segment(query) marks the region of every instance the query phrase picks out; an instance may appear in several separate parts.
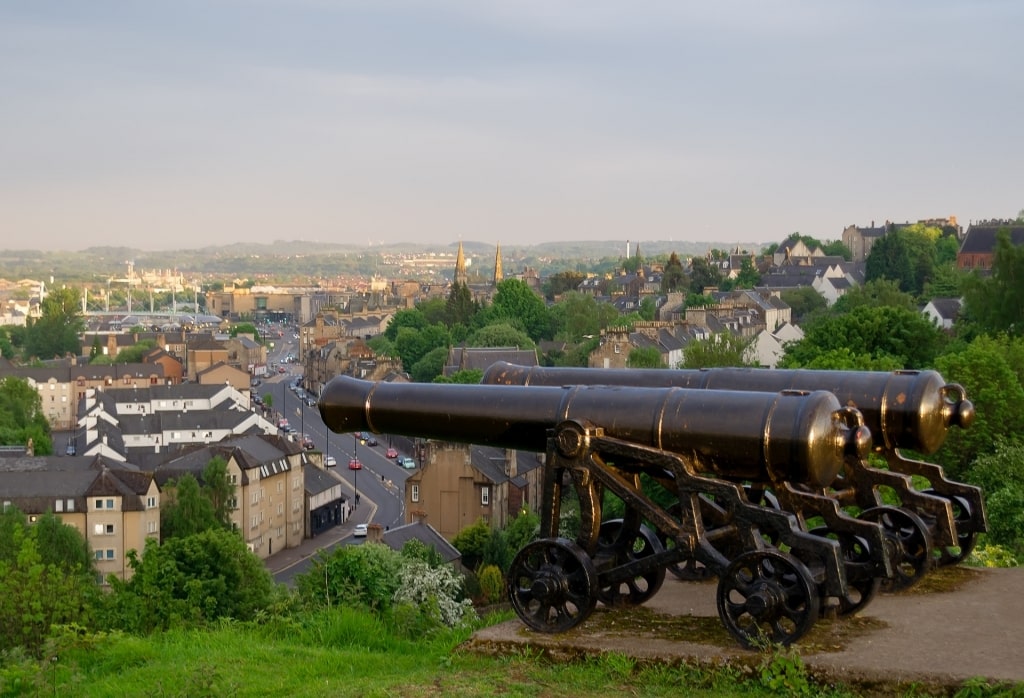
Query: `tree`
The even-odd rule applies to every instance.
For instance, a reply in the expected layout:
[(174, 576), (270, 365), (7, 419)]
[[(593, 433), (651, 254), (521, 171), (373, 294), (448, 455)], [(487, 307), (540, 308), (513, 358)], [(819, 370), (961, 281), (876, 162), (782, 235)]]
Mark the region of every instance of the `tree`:
[(692, 341), (686, 347), (683, 360), (679, 364), (680, 368), (740, 367), (757, 365), (746, 358), (753, 340), (728, 333), (724, 333), (705, 339)]
[(446, 305), (445, 314), (445, 323), (449, 329), (456, 325), (468, 326), (479, 309), (479, 305), (472, 297), (466, 284), (456, 282), (452, 285)]
[(1024, 295), (1024, 246), (1018, 247), (1012, 244), (1008, 231), (1004, 229), (998, 232), (991, 275), (987, 278), (976, 275), (969, 277), (965, 283), (963, 321), (969, 332), (996, 334), (1004, 332), (1013, 336), (1024, 336), (1024, 304), (1020, 303)]
[(230, 328), (230, 337), (236, 337), (240, 335), (250, 335), (258, 340), (261, 338), (258, 330), (254, 324), (250, 322), (236, 323)]
[(570, 343), (581, 342), (584, 338), (598, 336), (601, 330), (607, 328), (619, 314), (616, 308), (608, 303), (599, 303), (593, 296), (574, 291), (563, 293), (561, 300), (550, 309), (553, 334), (557, 339)]
[(986, 512), (989, 525), (987, 538), (990, 542), (1010, 548), (1018, 556), (1024, 554), (1024, 470), (1019, 466), (1024, 460), (1024, 444), (1018, 440), (998, 439), (992, 452), (979, 455), (967, 471), (967, 480), (973, 484), (980, 486), (985, 494)]
[(821, 247), (825, 255), (832, 256), (840, 256), (846, 261), (852, 261), (852, 252), (841, 240), (837, 240), (826, 243)]
[(801, 325), (811, 316), (827, 309), (827, 303), (822, 295), (810, 286), (802, 286), (796, 289), (782, 291), (779, 297), (791, 307), (792, 320), (796, 324)]
[(855, 354), (862, 354), (877, 359), (887, 356), (896, 360), (902, 368), (921, 368), (931, 366), (941, 346), (942, 334), (928, 319), (916, 311), (888, 306), (878, 307), (860, 306), (845, 314), (821, 316), (806, 325), (803, 338), (786, 346), (785, 354), (779, 365), (789, 368), (808, 366), (821, 354), (833, 350), (846, 348)]
[(706, 287), (718, 287), (721, 282), (721, 275), (717, 268), (713, 266), (704, 257), (694, 257), (691, 261), (691, 267), (689, 283), (691, 290), (702, 295)]
[(8, 376), (0, 380), (0, 444), (27, 446), (31, 439), (35, 455), (50, 455), (53, 451), (49, 424), (43, 412), (40, 395), (25, 379), (13, 376)]
[(1004, 436), (1021, 434), (1024, 429), (1024, 415), (1019, 406), (1024, 403), (1024, 389), (1020, 381), (1020, 376), (1009, 363), (1008, 357), (1020, 357), (1020, 342), (1005, 337), (997, 339), (981, 335), (959, 351), (944, 354), (936, 359), (935, 366), (947, 381), (962, 385), (975, 406), (976, 418), (969, 429), (951, 429), (942, 448), (937, 456), (954, 477), (962, 475), (979, 455), (991, 453), (999, 439)]
[(191, 535), (174, 537), (160, 544), (154, 539), (148, 539), (141, 559), (135, 551), (129, 552), (129, 563), (134, 573), (127, 582), (111, 578), (111, 592), (107, 610), (107, 621), (112, 627), (129, 631), (146, 633), (178, 626), (193, 627), (223, 618), (249, 622), (270, 607), (274, 597), (273, 581), (263, 562), (249, 550), (239, 533), (222, 529), (210, 529)]
[(914, 292), (914, 268), (910, 255), (910, 251), (903, 236), (899, 230), (894, 230), (880, 238), (873, 244), (865, 264), (865, 277), (866, 281), (885, 279), (897, 282), (900, 290), (907, 292)]
[(450, 335), (446, 327), (439, 323), (417, 329), (406, 327), (400, 328), (394, 342), (395, 346), (403, 365), (410, 368), (430, 353), (436, 350), (443, 350), (446, 354), (451, 342)]
[(652, 296), (644, 296), (640, 301), (638, 313), (644, 321), (651, 321), (655, 320), (657, 313), (657, 304), (655, 300)]
[(663, 293), (676, 292), (687, 292), (689, 283), (682, 264), (676, 252), (672, 252), (664, 268), (662, 276), (662, 285), (661, 289)]
[(478, 519), (475, 523), (461, 530), (451, 542), (454, 547), (461, 553), (463, 563), (467, 569), (476, 570), (484, 559), (484, 553), (490, 539), (490, 529), (482, 519)]
[(533, 349), (536, 345), (526, 333), (506, 322), (502, 322), (485, 326), (471, 333), (467, 339), (466, 344), (471, 347), (515, 347), (523, 349)]
[(20, 646), (36, 657), (42, 650), (53, 625), (73, 623), (89, 629), (93, 622), (93, 611), (99, 599), (89, 547), (77, 530), (60, 522), (53, 514), (44, 514), (31, 526), (22, 513), (12, 508), (0, 514), (0, 653)]
[(491, 304), (477, 315), (477, 322), (480, 326), (505, 321), (521, 327), (533, 341), (551, 338), (551, 321), (550, 314), (544, 302), (525, 282), (518, 279), (505, 279), (499, 283)]
[(392, 342), (396, 341), (400, 330), (406, 328), (417, 330), (425, 329), (429, 324), (422, 312), (414, 308), (415, 309), (403, 309), (398, 311), (393, 315), (384, 332), (384, 336)]
[(565, 293), (577, 290), (586, 277), (583, 273), (576, 271), (562, 271), (548, 276), (544, 283), (545, 297), (553, 302)]
[(207, 530), (223, 528), (224, 524), (219, 521), (213, 503), (204, 494), (196, 478), (190, 473), (186, 473), (176, 480), (170, 480), (165, 486), (160, 512), (161, 522), (161, 540), (166, 541), (172, 538), (194, 535)]
[(235, 485), (231, 482), (227, 467), (227, 462), (222, 456), (214, 456), (208, 463), (203, 472), (203, 481), (202, 491), (204, 495), (211, 503), (216, 520), (225, 528), (230, 528), (232, 523), (231, 518), (236, 489)]
[(835, 314), (843, 314), (849, 312), (858, 307), (877, 307), (886, 306), (914, 311), (917, 307), (914, 297), (910, 294), (900, 290), (897, 281), (888, 279), (876, 279), (852, 288), (836, 301), (832, 309)]
[(627, 361), (628, 368), (664, 368), (661, 352), (655, 347), (636, 347), (631, 349)]
[(408, 369), (411, 378), (417, 382), (433, 382), (437, 377), (442, 375), (449, 351), (447, 347), (436, 347), (428, 352), (420, 359)]
[(80, 336), (84, 330), (84, 322), (79, 311), (81, 300), (79, 292), (72, 288), (63, 288), (50, 291), (40, 304), (41, 317), (27, 323), (24, 350), (25, 357), (47, 359), (63, 356), (67, 354), (78, 355), (81, 351)]

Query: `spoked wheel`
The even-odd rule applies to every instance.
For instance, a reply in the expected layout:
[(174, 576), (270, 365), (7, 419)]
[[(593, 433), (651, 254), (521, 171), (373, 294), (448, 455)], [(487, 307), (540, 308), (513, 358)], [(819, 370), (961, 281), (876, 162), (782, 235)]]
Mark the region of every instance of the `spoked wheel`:
[(524, 547), (514, 558), (508, 574), (508, 588), (511, 605), (522, 621), (531, 628), (540, 632), (555, 633), (571, 629), (587, 618), (597, 604), (597, 573), (591, 560), (577, 544), (567, 539), (556, 538), (535, 541)]
[[(601, 552), (612, 557), (612, 566), (616, 567), (663, 552), (664, 549), (656, 534), (646, 526), (641, 525), (636, 533), (630, 533), (620, 518), (603, 522), (600, 528), (598, 547)], [(659, 565), (646, 569), (641, 569), (633, 577), (620, 581), (607, 583), (599, 573), (598, 599), (608, 606), (622, 605), (631, 606), (641, 605), (654, 596), (663, 584), (666, 572), (663, 566)]]
[(937, 564), (941, 566), (951, 565), (960, 563), (969, 556), (975, 547), (977, 534), (972, 530), (966, 530), (974, 515), (970, 503), (964, 498), (957, 496), (942, 495), (932, 490), (926, 490), (925, 493), (946, 498), (951, 502), (954, 516), (954, 521), (957, 527), (957, 547), (945, 547), (938, 551)]
[(742, 554), (732, 562), (720, 578), (717, 593), (717, 605), (720, 617), (727, 630), (746, 648), (752, 648), (767, 641), (788, 645), (802, 637), (819, 618), (819, 597), (817, 588), (804, 564), (790, 554), (772, 550), (758, 550)]
[(843, 555), (847, 586), (847, 595), (839, 598), (836, 613), (840, 616), (852, 615), (865, 608), (877, 594), (883, 580), (872, 573), (872, 561), (869, 543), (862, 537), (846, 532), (836, 532), (824, 527), (810, 529), (809, 533), (838, 541)]
[(901, 508), (889, 506), (880, 506), (863, 511), (858, 518), (880, 523), (890, 552), (894, 573), (893, 579), (882, 580), (881, 588), (882, 592), (896, 592), (910, 587), (924, 576), (932, 563), (932, 548), (931, 537), (924, 523), (918, 515)]

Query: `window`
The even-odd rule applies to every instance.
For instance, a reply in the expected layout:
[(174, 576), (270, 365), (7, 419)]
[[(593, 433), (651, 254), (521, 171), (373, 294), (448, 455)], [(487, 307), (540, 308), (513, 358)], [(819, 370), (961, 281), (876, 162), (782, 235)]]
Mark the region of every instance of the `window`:
[(489, 487), (484, 485), (481, 489), (481, 505), (485, 506), (489, 505)]
[(156, 507), (156, 496), (151, 496), (147, 497), (146, 504), (147, 509)]
[(419, 485), (414, 483), (411, 487), (411, 502), (419, 502)]
[(115, 553), (114, 549), (107, 549), (105, 552), (105, 556), (106, 560), (114, 560), (115, 558)]
[(55, 513), (59, 513), (63, 512), (63, 500), (58, 499), (55, 503), (55, 507), (54, 509)]
[(94, 535), (114, 535), (114, 524), (104, 524), (100, 523), (94, 525)]
[(95, 506), (96, 510), (107, 509), (111, 510), (114, 509), (114, 499), (95, 499)]
[(72, 512), (75, 510), (74, 505), (74, 501), (73, 499), (69, 499), (67, 500), (66, 501), (66, 508), (67, 512)]
[(152, 534), (157, 532), (157, 526), (155, 521), (149, 521), (147, 524), (147, 532)]

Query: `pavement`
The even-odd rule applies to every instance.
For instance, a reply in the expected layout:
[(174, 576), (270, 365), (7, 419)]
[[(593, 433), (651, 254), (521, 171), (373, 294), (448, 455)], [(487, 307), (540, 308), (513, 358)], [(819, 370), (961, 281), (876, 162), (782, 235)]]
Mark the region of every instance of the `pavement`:
[[(967, 680), (981, 677), (995, 684), (1013, 683), (1024, 691), (1024, 569), (984, 569), (949, 567), (931, 572), (918, 586), (894, 595), (878, 595), (855, 617), (821, 620), (794, 646), (810, 675), (825, 683), (840, 682), (868, 695), (894, 695), (923, 690), (951, 694)], [(721, 625), (716, 608), (717, 581), (684, 582), (668, 576), (660, 590), (640, 608), (608, 609), (599, 603), (593, 614), (574, 629), (562, 634), (546, 634), (531, 630), (517, 618), (476, 632), (465, 648), (490, 654), (539, 652), (558, 658), (614, 652), (643, 660), (708, 664), (727, 662), (756, 667), (760, 654), (742, 649)]]
[(323, 549), (332, 547), (351, 537), (357, 523), (371, 523), (377, 510), (377, 504), (365, 496), (361, 496), (360, 504), (345, 522), (323, 532), (314, 538), (310, 539), (304, 539), (301, 544), (293, 548), (289, 548), (270, 556), (264, 560), (266, 567), (271, 574), (276, 577), (298, 564), (316, 555)]

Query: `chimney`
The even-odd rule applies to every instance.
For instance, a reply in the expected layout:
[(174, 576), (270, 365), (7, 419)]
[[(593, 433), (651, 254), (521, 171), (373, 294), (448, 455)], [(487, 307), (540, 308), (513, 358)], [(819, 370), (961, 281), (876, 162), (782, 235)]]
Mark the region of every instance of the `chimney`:
[(374, 542), (378, 543), (382, 542), (384, 527), (378, 523), (370, 523), (367, 528), (367, 540), (370, 542)]

